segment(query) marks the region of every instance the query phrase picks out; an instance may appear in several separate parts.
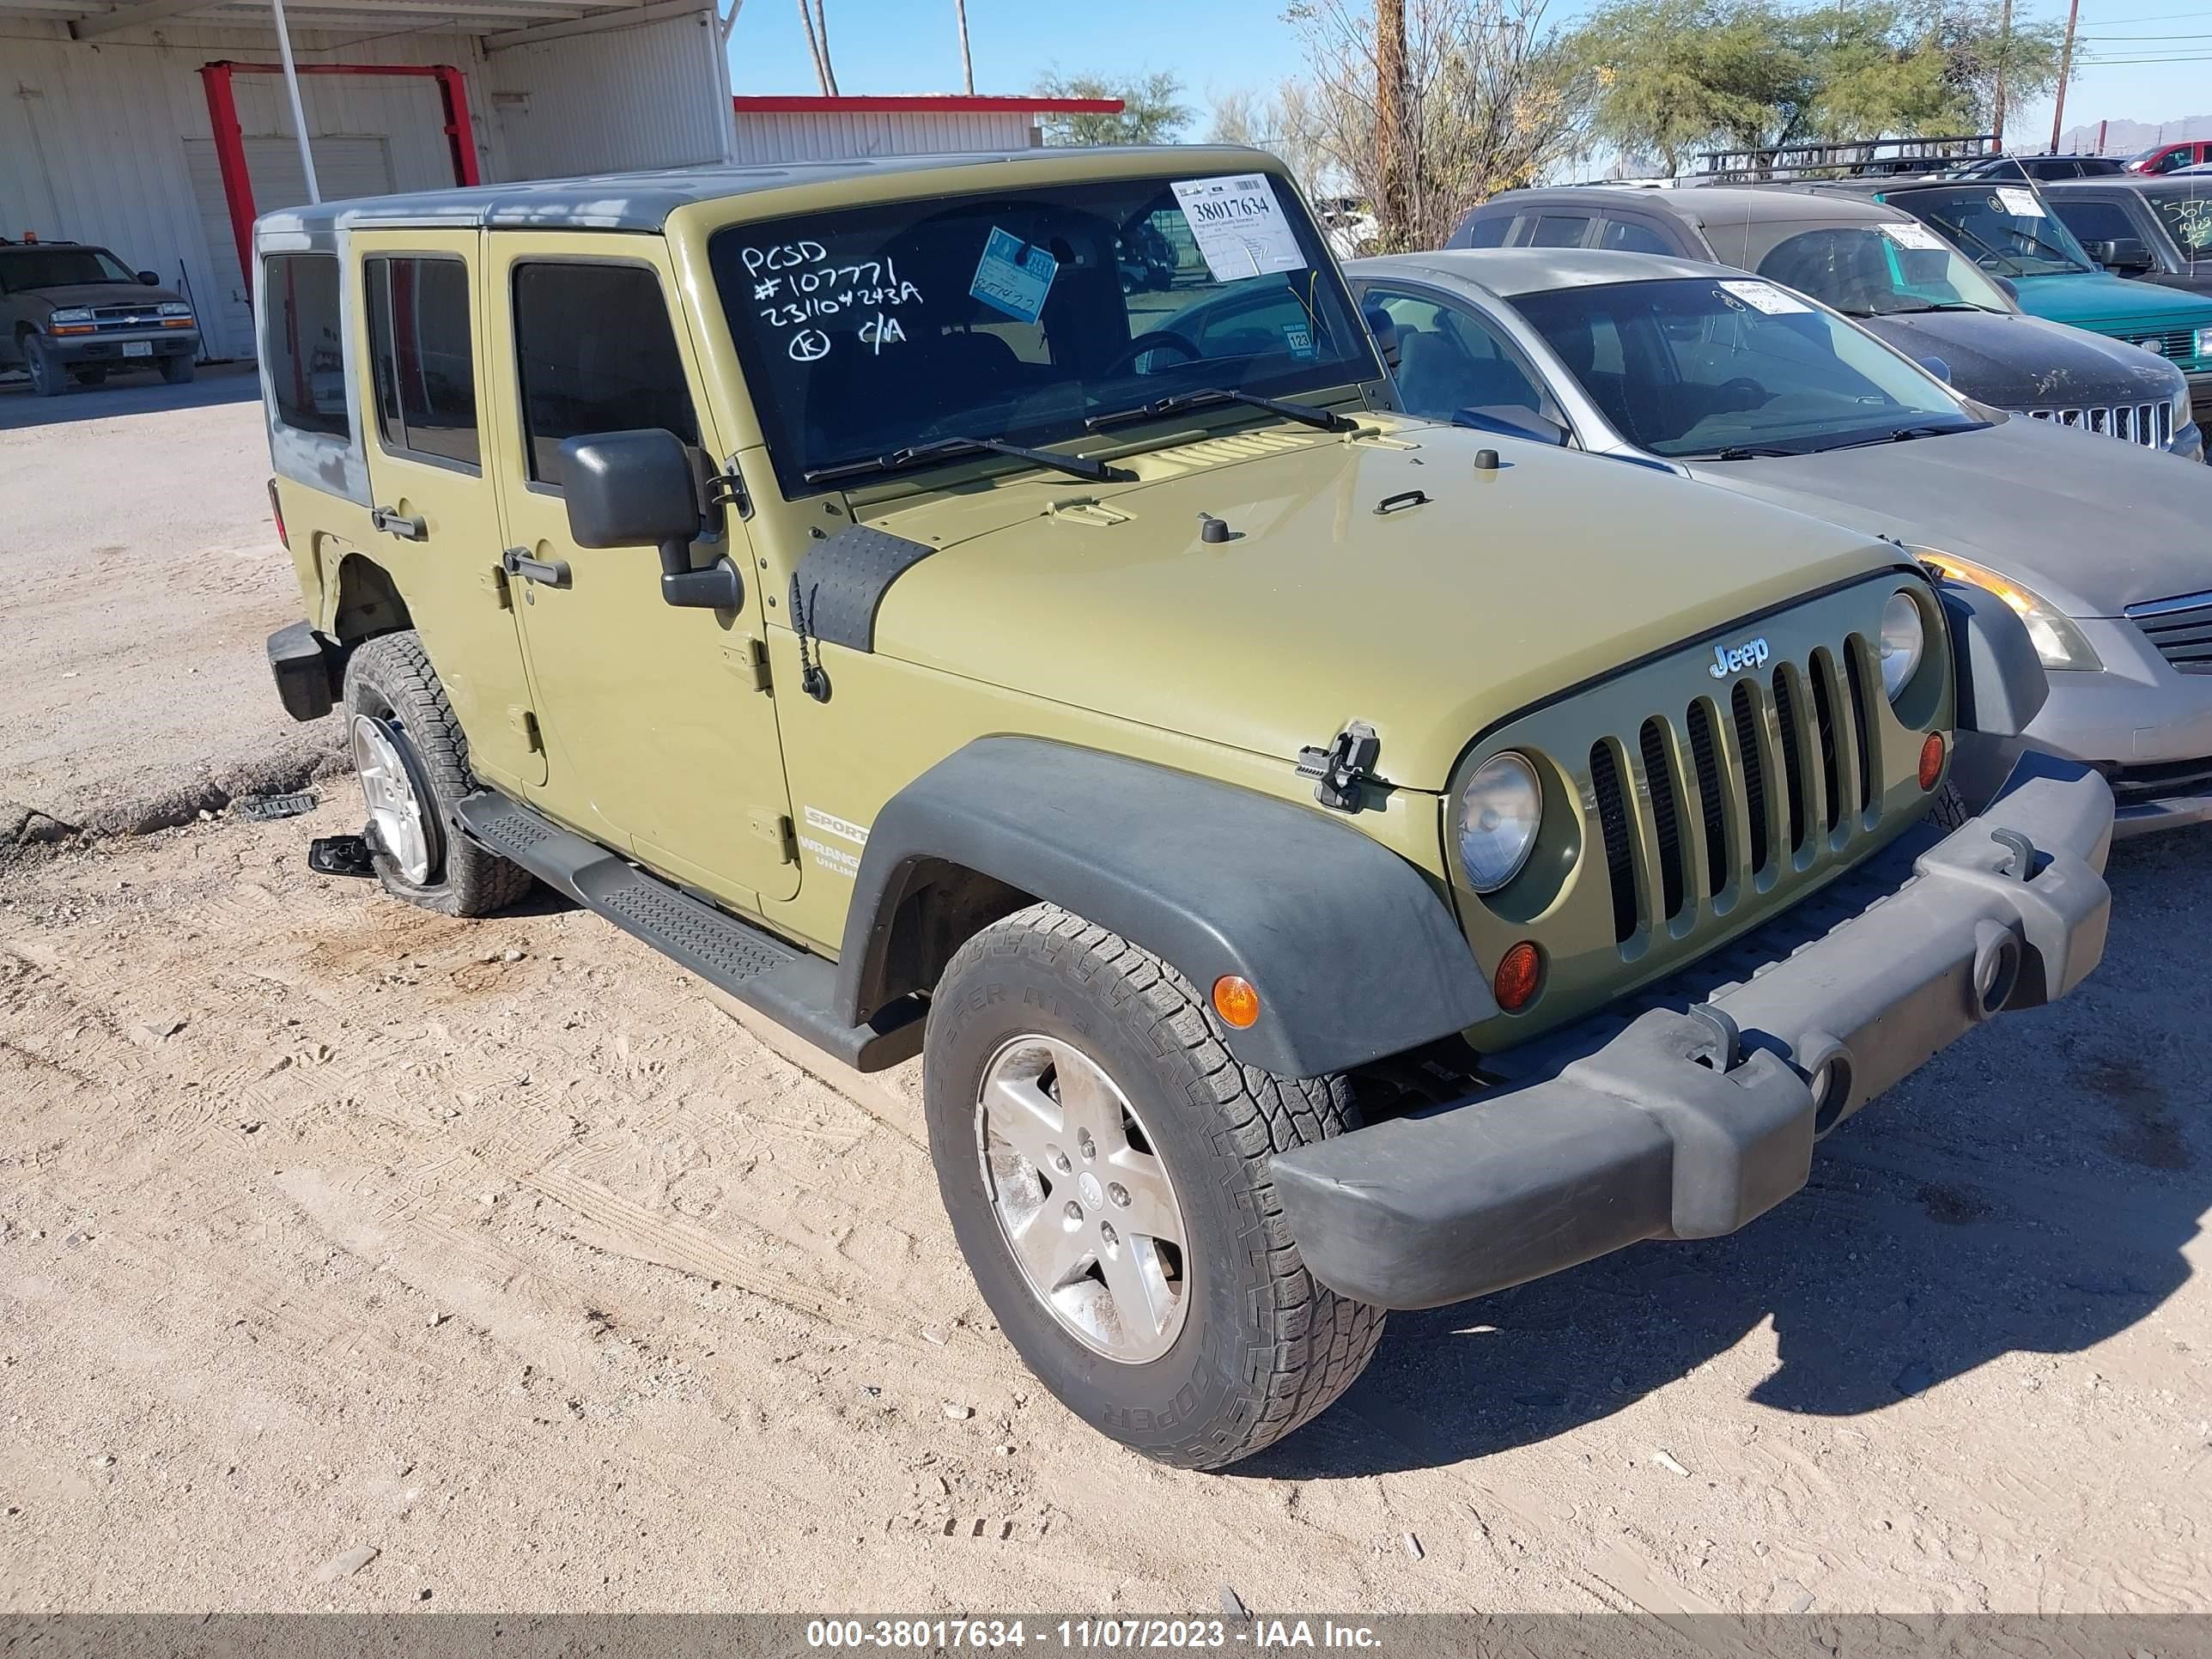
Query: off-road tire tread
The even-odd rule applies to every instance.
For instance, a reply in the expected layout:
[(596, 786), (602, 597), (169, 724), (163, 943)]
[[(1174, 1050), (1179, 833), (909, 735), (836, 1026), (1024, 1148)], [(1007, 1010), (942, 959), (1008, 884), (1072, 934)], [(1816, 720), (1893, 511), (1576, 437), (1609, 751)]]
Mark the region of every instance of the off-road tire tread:
[(357, 680), (369, 684), (390, 704), (413, 740), (436, 798), (434, 805), (446, 826), (444, 866), (439, 882), (419, 889), (398, 878), (378, 860), (379, 872), (386, 888), (397, 896), (438, 913), (463, 917), (485, 916), (516, 903), (530, 891), (534, 879), (526, 871), (460, 836), (451, 825), (448, 808), (480, 787), (470, 768), (468, 740), (417, 633), (410, 629), (376, 636), (356, 648), (347, 664), (345, 709), (349, 717), (360, 711), (355, 695)]
[(1214, 1144), (1240, 1168), (1238, 1202), (1257, 1223), (1252, 1265), (1271, 1289), (1267, 1303), (1254, 1309), (1268, 1340), (1246, 1340), (1239, 1366), (1245, 1387), (1237, 1409), (1198, 1424), (1185, 1440), (1145, 1447), (1147, 1455), (1172, 1466), (1210, 1470), (1239, 1461), (1291, 1433), (1336, 1401), (1364, 1371), (1383, 1332), (1385, 1310), (1337, 1295), (1307, 1273), (1288, 1230), (1267, 1165), (1271, 1156), (1358, 1128), (1360, 1122), (1351, 1085), (1342, 1076), (1295, 1079), (1238, 1063), (1230, 1053), (1220, 1023), (1189, 981), (1152, 953), (1060, 906), (1039, 902), (1008, 916), (969, 939), (945, 970), (950, 980), (984, 954), (1035, 953), (1047, 963), (1066, 963), (1075, 978), (1091, 986), (1101, 1006), (1125, 1014), (1133, 1002), (1154, 1050), (1163, 1057), (1181, 1052), (1195, 1077), (1188, 1087), (1191, 1106), (1220, 1120)]
[(1947, 779), (1931, 798), (1927, 817), (1929, 823), (1948, 830), (1958, 829), (1977, 814), (1954, 784)]

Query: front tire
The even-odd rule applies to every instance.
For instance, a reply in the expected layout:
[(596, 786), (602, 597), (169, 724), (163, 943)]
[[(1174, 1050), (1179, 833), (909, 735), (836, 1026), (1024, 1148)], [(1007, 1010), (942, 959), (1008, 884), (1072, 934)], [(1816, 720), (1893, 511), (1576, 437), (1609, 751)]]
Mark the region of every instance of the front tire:
[(160, 370), (163, 381), (171, 385), (188, 383), (193, 380), (196, 372), (196, 361), (190, 353), (179, 353), (161, 358)]
[(40, 397), (57, 397), (70, 388), (70, 380), (63, 366), (53, 358), (43, 339), (34, 333), (23, 336), (21, 346), (33, 393)]
[(1383, 1329), (1382, 1310), (1337, 1296), (1307, 1273), (1283, 1220), (1268, 1170), (1273, 1155), (1358, 1127), (1349, 1087), (1342, 1079), (1291, 1079), (1238, 1065), (1226, 1050), (1221, 1028), (1188, 981), (1150, 953), (1059, 907), (1039, 903), (982, 930), (957, 952), (933, 996), (925, 1052), (925, 1109), (941, 1195), (982, 1298), (1030, 1370), (1067, 1407), (1106, 1436), (1166, 1464), (1217, 1469), (1269, 1446), (1334, 1402), (1364, 1370)]
[(453, 831), (452, 806), (478, 787), (469, 766), (467, 739), (416, 633), (408, 630), (374, 637), (353, 651), (345, 673), (346, 738), (369, 812), (368, 831), (375, 868), (387, 891), (411, 903), (448, 915), (482, 917), (515, 903), (530, 890), (532, 879), (527, 872)]

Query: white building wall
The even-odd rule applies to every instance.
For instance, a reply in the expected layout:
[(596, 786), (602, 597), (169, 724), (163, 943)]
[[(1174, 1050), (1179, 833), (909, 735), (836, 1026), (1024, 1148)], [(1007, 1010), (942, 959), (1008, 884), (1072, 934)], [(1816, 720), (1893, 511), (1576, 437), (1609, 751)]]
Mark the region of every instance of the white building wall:
[(1034, 143), (1033, 117), (1026, 112), (786, 112), (740, 111), (738, 126), (738, 160), (749, 164), (888, 155), (1025, 149)]
[(729, 109), (726, 80), (715, 72), (718, 46), (710, 14), (703, 9), (696, 15), (490, 52), (484, 61), (492, 112), (508, 146), (509, 178), (535, 178), (719, 162), (723, 159)]

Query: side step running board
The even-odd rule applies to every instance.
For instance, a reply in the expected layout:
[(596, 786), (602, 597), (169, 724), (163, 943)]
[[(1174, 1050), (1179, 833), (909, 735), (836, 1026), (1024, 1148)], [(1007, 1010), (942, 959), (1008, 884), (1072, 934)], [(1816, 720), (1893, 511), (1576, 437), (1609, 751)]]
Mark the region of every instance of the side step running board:
[(842, 1023), (834, 1012), (835, 965), (721, 911), (495, 790), (481, 790), (458, 802), (454, 813), (464, 833), (854, 1069), (868, 1073), (895, 1066), (921, 1051), (926, 1006), (917, 998), (901, 999), (859, 1027)]

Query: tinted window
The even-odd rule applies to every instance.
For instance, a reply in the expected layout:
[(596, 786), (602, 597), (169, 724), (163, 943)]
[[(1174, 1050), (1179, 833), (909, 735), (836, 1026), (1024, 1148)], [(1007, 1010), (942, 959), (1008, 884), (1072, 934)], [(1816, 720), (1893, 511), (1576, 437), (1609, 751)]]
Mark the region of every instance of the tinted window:
[(2143, 170), (2150, 173), (2163, 173), (2190, 164), (2193, 159), (2191, 148), (2185, 146), (2167, 152)]
[(1674, 251), (1657, 233), (1638, 222), (1620, 219), (1607, 218), (1601, 221), (1600, 247), (1607, 250), (1652, 254), (1670, 254)]
[(532, 478), (556, 486), (562, 483), (560, 444), (570, 437), (631, 429), (665, 428), (690, 445), (698, 442), (698, 429), (688, 386), (658, 278), (649, 269), (618, 264), (529, 264), (516, 266), (514, 279), (515, 346), (520, 378), (526, 442)]
[(1495, 247), (1504, 246), (1516, 216), (1510, 212), (1503, 212), (1498, 215), (1478, 219), (1463, 245), (1476, 247)]
[(2075, 237), (2085, 242), (2121, 239), (2139, 239), (2142, 234), (2122, 206), (2110, 202), (2068, 198), (2052, 201), (2053, 210)]
[(1420, 295), (1373, 286), (1366, 290), (1365, 303), (1388, 311), (1399, 331), (1401, 357), (1396, 379), (1401, 404), (1407, 411), (1431, 419), (1449, 421), (1460, 410), (1513, 406), (1548, 414), (1552, 410), (1516, 352), (1474, 313)]
[(1188, 393), (1224, 390), (1294, 398), (1382, 378), (1369, 337), (1352, 310), (1335, 265), (1294, 191), (1266, 173), (1194, 179), (1144, 176), (879, 204), (720, 230), (709, 245), (718, 290), (784, 486), (793, 494), (877, 471), (899, 450), (957, 438), (1044, 444), (1086, 437), (1090, 422), (1139, 424), (1148, 405)]
[(1893, 204), (1929, 222), (1984, 269), (2014, 277), (2091, 270), (2096, 269), (2060, 221), (2051, 216), (2039, 192), (2029, 185), (1994, 185), (1913, 190), (1893, 198)]
[(331, 254), (283, 254), (266, 258), (264, 337), (264, 372), (281, 423), (295, 429), (348, 438), (351, 435), (344, 380), (338, 259)]
[(1546, 214), (1540, 217), (1528, 245), (1542, 247), (1565, 247), (1580, 246), (1589, 222), (1584, 216)]
[(379, 432), (386, 447), (410, 451), (475, 467), (479, 460), (468, 274), (459, 260), (414, 258), (373, 258), (363, 264)]
[(0, 252), (0, 293), (73, 285), (136, 283), (137, 277), (104, 249), (75, 246), (45, 246)]
[[(2002, 295), (1981, 271), (1923, 224), (1909, 222), (1803, 228), (1794, 222), (1757, 227), (1748, 243), (1751, 262), (1759, 275), (1815, 298), (1849, 316), (1874, 316), (1971, 307), (1998, 313), (2011, 309)], [(1771, 233), (1789, 233), (1762, 252), (1761, 245)]]
[(1649, 451), (1668, 456), (1714, 456), (1751, 446), (1808, 453), (1840, 444), (1883, 441), (1898, 430), (1924, 427), (1952, 431), (1975, 426), (1938, 384), (1863, 332), (1756, 278), (1686, 278), (1562, 289), (1522, 296), (1514, 302), (1625, 437)]

